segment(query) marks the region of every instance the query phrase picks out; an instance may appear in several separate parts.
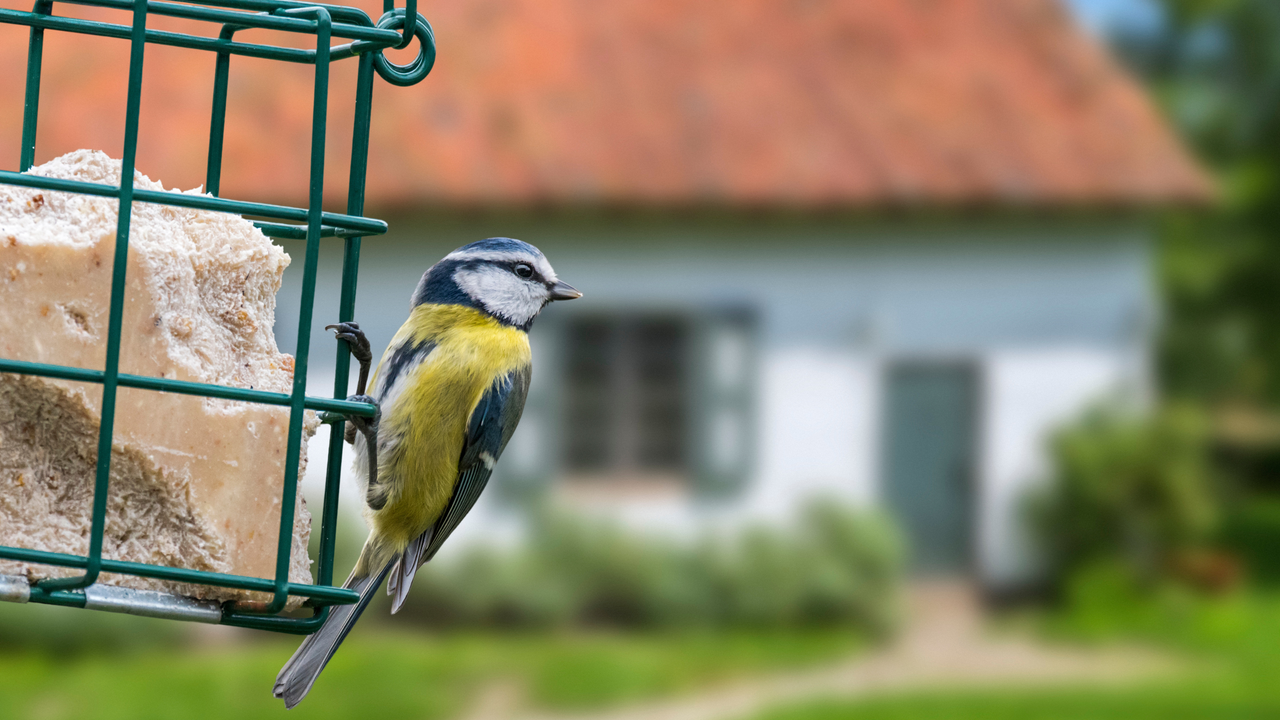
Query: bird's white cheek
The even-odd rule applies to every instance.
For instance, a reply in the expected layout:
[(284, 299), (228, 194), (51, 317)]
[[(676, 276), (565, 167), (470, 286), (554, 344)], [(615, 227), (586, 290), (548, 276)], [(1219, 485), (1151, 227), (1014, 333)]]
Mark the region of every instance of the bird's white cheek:
[(502, 268), (494, 267), (481, 267), (472, 269), (461, 269), (455, 273), (454, 280), (462, 290), (492, 313), (518, 325), (523, 325), (536, 316), (546, 302), (548, 290), (539, 283), (529, 282)]

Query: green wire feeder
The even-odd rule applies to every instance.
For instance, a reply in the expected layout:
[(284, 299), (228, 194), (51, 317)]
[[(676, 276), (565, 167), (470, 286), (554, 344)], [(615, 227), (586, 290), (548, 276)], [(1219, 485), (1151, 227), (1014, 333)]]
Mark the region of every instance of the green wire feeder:
[[(84, 569), (80, 577), (50, 578), (31, 586), (24, 577), (0, 576), (0, 600), (34, 602), (302, 634), (314, 632), (326, 619), (330, 605), (355, 603), (357, 594), (332, 584), (343, 431), (340, 425), (331, 432), (321, 526), (317, 585), (290, 583), (288, 577), (304, 409), (372, 417), (373, 405), (346, 402), (349, 353), (344, 345), (338, 347), (333, 399), (306, 396), (306, 381), (320, 238), (342, 237), (345, 245), (338, 321), (353, 320), (361, 236), (386, 233), (387, 223), (363, 216), (374, 71), (392, 85), (409, 86), (425, 78), (434, 65), (436, 50), (431, 26), (416, 10), (417, 0), (406, 0), (407, 8), (394, 8), (394, 0), (384, 0), (384, 14), (376, 23), (360, 8), (282, 0), (207, 0), (183, 4), (143, 0), (59, 0), (64, 3), (110, 8), (130, 13), (131, 26), (53, 16), (53, 0), (37, 0), (31, 13), (0, 8), (0, 22), (30, 27), (20, 171), (0, 171), (0, 183), (67, 192), (120, 198), (105, 365), (101, 371), (0, 359), (0, 371), (102, 384), (103, 390), (89, 552), (84, 556), (0, 546), (0, 559)], [(116, 394), (119, 386), (290, 407), (286, 465), (274, 580), (106, 559), (102, 556)], [(285, 394), (118, 373), (131, 206), (136, 201), (232, 213), (268, 219), (254, 224), (270, 237), (307, 240), (292, 392)], [(129, 39), (131, 52), (120, 187), (20, 174), (34, 163), (44, 31), (51, 30)], [(300, 208), (218, 198), (230, 59), (232, 54), (315, 65), (308, 207)], [(149, 42), (217, 53), (206, 184), (209, 197), (133, 188), (142, 75), (146, 46)], [(322, 212), (329, 71), (332, 62), (351, 57), (359, 63), (346, 214)], [(273, 599), (256, 613), (232, 604), (202, 601), (161, 592), (127, 589), (95, 583), (102, 571), (149, 578), (271, 593)], [(236, 32), (254, 27), (315, 36), (315, 50), (234, 41)], [(152, 14), (204, 21), (219, 26), (216, 38), (146, 29)], [(381, 54), (386, 48), (407, 48), (416, 36), (421, 46), (417, 58), (407, 65), (394, 65)], [(282, 615), (290, 597), (305, 598), (311, 617)], [(334, 37), (348, 41), (333, 46)]]

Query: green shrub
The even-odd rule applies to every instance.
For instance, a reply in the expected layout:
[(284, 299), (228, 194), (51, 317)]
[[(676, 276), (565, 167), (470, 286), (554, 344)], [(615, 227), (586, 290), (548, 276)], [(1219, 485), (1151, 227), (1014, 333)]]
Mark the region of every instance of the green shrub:
[(421, 570), (405, 612), (430, 625), (505, 625), (543, 627), (575, 624), (626, 627), (792, 627), (846, 624), (883, 634), (896, 623), (903, 558), (898, 533), (881, 514), (843, 509), (828, 503), (811, 507), (798, 527), (788, 530), (752, 528), (728, 537), (711, 538), (691, 545), (669, 543), (604, 524), (549, 511), (535, 515), (527, 542), (517, 549), (474, 548), (451, 560), (429, 564)]
[(1096, 562), (1118, 561), (1143, 582), (1154, 580), (1166, 573), (1180, 554), (1205, 544), (1218, 516), (1217, 502), (1212, 490), (1207, 427), (1200, 415), (1186, 409), (1170, 408), (1144, 418), (1111, 409), (1092, 410), (1077, 423), (1059, 432), (1052, 442), (1053, 467), (1048, 483), (1032, 502), (1032, 519), (1059, 587), (1073, 572)]
[(1280, 584), (1280, 499), (1263, 497), (1251, 497), (1239, 503), (1224, 517), (1221, 535), (1222, 544), (1240, 557), (1247, 567), (1250, 579), (1262, 585), (1273, 586)]

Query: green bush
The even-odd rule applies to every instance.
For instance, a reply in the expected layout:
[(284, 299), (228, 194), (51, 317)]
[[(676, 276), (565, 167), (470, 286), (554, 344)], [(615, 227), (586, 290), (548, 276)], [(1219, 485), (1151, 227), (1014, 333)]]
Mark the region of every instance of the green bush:
[(1154, 581), (1169, 571), (1180, 554), (1201, 546), (1207, 541), (1219, 514), (1212, 488), (1207, 425), (1199, 414), (1187, 409), (1169, 408), (1144, 418), (1112, 409), (1097, 409), (1087, 413), (1079, 422), (1059, 432), (1052, 442), (1053, 465), (1050, 480), (1032, 502), (1032, 523), (1047, 554), (1051, 571), (1059, 586), (1077, 570), (1098, 562), (1119, 561), (1141, 581)]
[(1226, 515), (1223, 521), (1221, 535), (1222, 544), (1240, 557), (1247, 567), (1250, 579), (1262, 585), (1273, 586), (1280, 584), (1280, 499), (1264, 497), (1251, 497), (1241, 502)]
[(903, 558), (898, 533), (882, 515), (823, 504), (810, 508), (797, 529), (752, 528), (729, 537), (711, 538), (689, 546), (671, 543), (552, 511), (536, 515), (527, 542), (517, 549), (474, 548), (449, 561), (432, 563), (422, 568), (405, 611), (427, 624), (461, 626), (496, 625), (539, 627), (577, 625), (629, 627), (790, 627), (854, 624), (876, 634), (890, 631), (896, 622)]

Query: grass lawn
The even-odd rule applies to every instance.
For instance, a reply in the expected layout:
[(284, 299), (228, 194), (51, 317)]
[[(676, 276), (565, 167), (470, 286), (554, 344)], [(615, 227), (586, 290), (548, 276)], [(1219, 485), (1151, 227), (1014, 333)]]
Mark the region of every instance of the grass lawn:
[[(642, 635), (592, 634), (491, 634), (431, 635), (394, 631), (386, 626), (359, 628), (334, 659), (311, 694), (288, 718), (411, 718), (418, 720), (455, 717), (467, 708), (481, 688), (498, 681), (513, 680), (526, 690), (529, 704), (544, 709), (583, 710), (686, 691), (722, 680), (754, 673), (826, 662), (855, 652), (862, 643), (852, 632), (758, 633)], [(270, 697), (271, 681), (296, 644), (296, 639), (262, 635), (263, 642), (204, 650), (155, 645), (116, 652), (101, 650), (56, 656), (29, 640), (25, 649), (0, 651), (0, 718), (119, 720), (285, 717), (282, 704)]]
[(909, 720), (1234, 720), (1280, 718), (1280, 597), (1244, 594), (1231, 598), (1208, 602), (1174, 597), (1151, 603), (1124, 603), (1113, 598), (1081, 605), (1041, 624), (1048, 634), (1066, 642), (1103, 643), (1122, 637), (1173, 650), (1188, 659), (1188, 668), (1177, 676), (1129, 687), (1079, 687), (1052, 689), (1004, 688), (923, 692), (855, 700), (816, 700), (771, 710), (755, 720)]
[(1280, 697), (1275, 694), (1242, 692), (1206, 693), (1199, 689), (1149, 688), (1144, 690), (1123, 692), (1073, 691), (941, 694), (852, 702), (816, 702), (771, 712), (759, 720), (844, 720), (850, 718), (861, 720), (1174, 720), (1257, 720), (1280, 717)]

